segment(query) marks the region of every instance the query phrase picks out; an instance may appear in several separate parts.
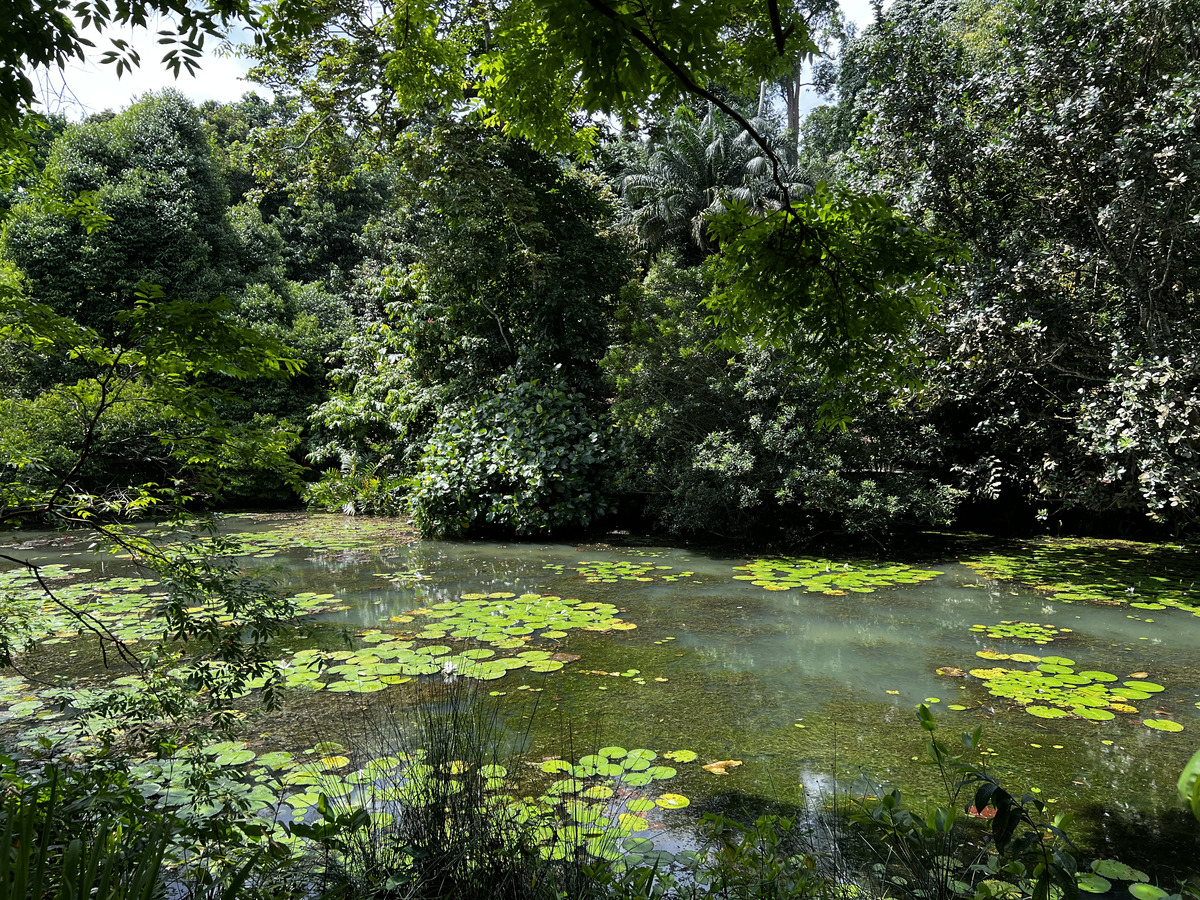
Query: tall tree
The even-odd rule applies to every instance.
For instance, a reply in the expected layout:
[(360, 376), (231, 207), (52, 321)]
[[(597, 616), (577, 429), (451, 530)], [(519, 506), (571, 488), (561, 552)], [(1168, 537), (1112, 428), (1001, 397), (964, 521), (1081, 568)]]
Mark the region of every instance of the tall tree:
[[(70, 129), (54, 145), (45, 169), (46, 191), (58, 195), (62, 204), (48, 207), (40, 196), (15, 206), (0, 235), (0, 252), (24, 271), (28, 295), (84, 325), (105, 332), (111, 331), (116, 313), (133, 306), (136, 287), (143, 282), (157, 284), (169, 295), (197, 299), (209, 298), (235, 287), (240, 273), (229, 269), (237, 258), (238, 242), (227, 215), (228, 193), (220, 177), (195, 108), (178, 91), (146, 97), (119, 116)], [(96, 211), (107, 220), (102, 228), (92, 228), (61, 209), (64, 203), (87, 192)]]
[[(781, 193), (770, 174), (770, 164), (748, 134), (710, 106), (704, 116), (698, 116), (686, 107), (679, 107), (658, 131), (662, 136), (641, 146), (642, 158), (620, 174), (619, 185), (628, 210), (628, 217), (642, 243), (652, 253), (669, 246), (694, 262), (717, 250), (708, 236), (708, 222), (724, 212), (726, 200), (738, 200), (752, 206), (778, 209), (782, 202)], [(799, 196), (811, 188), (794, 164), (785, 164), (783, 178), (790, 195)], [(767, 118), (755, 118), (752, 123), (777, 147), (775, 125)], [(789, 163), (795, 158), (782, 149), (779, 154)]]
[(1195, 371), (1200, 338), (1194, 326), (1200, 270), (1200, 146), (1195, 125), (1200, 92), (1200, 36), (1193, 25), (1200, 9), (1194, 2), (1127, 0), (1114, 4), (1052, 0), (897, 2), (848, 54), (847, 122), (861, 123), (852, 152), (860, 184), (883, 191), (927, 222), (960, 235), (973, 253), (932, 344), (947, 360), (938, 379), (938, 409), (963, 441), (956, 464), (990, 490), (1007, 485), (1050, 513), (1060, 504), (1081, 504), (1090, 509), (1141, 509), (1164, 521), (1190, 515), (1200, 501), (1200, 481), (1192, 461), (1199, 448)]

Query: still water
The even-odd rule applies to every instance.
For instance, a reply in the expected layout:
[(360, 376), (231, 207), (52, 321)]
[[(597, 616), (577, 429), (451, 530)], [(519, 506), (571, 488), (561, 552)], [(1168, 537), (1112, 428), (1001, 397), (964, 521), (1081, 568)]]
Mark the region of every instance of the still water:
[[(770, 590), (735, 577), (746, 560), (669, 547), (520, 543), (416, 542), (351, 549), (275, 548), (247, 561), (268, 571), (288, 590), (333, 594), (349, 608), (316, 616), (323, 646), (360, 646), (363, 629), (403, 632), (420, 626), (406, 614), (471, 595), (495, 593), (551, 595), (613, 605), (634, 629), (605, 631), (571, 630), (554, 639), (529, 634), (525, 646), (567, 655), (562, 670), (541, 674), (518, 668), (475, 689), (479, 702), (493, 705), (508, 734), (530, 759), (585, 754), (605, 745), (695, 751), (702, 762), (737, 760), (726, 776), (684, 766), (671, 789), (690, 796), (695, 808), (751, 815), (768, 806), (796, 809), (829, 802), (836, 789), (869, 794), (885, 783), (918, 797), (936, 796), (936, 778), (923, 760), (925, 739), (913, 712), (923, 702), (935, 712), (943, 741), (959, 747), (958, 734), (982, 726), (985, 754), (977, 759), (1016, 793), (1029, 792), (1056, 809), (1073, 810), (1083, 818), (1080, 834), (1096, 850), (1183, 876), (1200, 869), (1199, 828), (1181, 813), (1174, 780), (1200, 740), (1200, 619), (1185, 612), (1059, 602), (1009, 583), (988, 581), (954, 558), (922, 561), (921, 568), (941, 573), (923, 582), (834, 595), (800, 589)], [(938, 668), (965, 670), (1012, 663), (982, 661), (976, 654), (988, 650), (1070, 658), (1075, 670), (1147, 679), (1164, 689), (1137, 703), (1137, 712), (1097, 722), (1075, 717), (1038, 719), (1012, 700), (991, 696), (981, 678), (938, 674)], [(334, 737), (353, 711), (391, 705), (415, 685), (398, 684), (371, 695), (314, 693), (261, 725), (285, 735), (301, 711), (324, 737)], [(971, 627), (1017, 620), (1067, 629), (1049, 646), (987, 635)], [(603, 571), (602, 563), (651, 564), (640, 580), (590, 581), (583, 575)], [(231, 519), (224, 529), (271, 534), (272, 522)], [(1168, 719), (1184, 727), (1176, 733), (1148, 729), (1145, 718)], [(90, 558), (76, 547), (66, 561), (85, 566)], [(456, 652), (470, 644), (442, 638)]]

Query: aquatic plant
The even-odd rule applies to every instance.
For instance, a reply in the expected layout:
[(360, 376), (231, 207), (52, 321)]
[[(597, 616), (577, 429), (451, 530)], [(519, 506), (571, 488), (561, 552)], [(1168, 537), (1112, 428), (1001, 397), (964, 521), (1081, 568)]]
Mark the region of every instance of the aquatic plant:
[(1072, 633), (1072, 629), (1060, 628), (1050, 625), (1014, 621), (1003, 621), (999, 623), (988, 625), (977, 624), (970, 627), (969, 631), (981, 633), (992, 639), (1009, 639), (1027, 641), (1040, 645), (1044, 645), (1064, 636)]
[(577, 566), (567, 566), (563, 564), (547, 564), (542, 567), (561, 575), (568, 571), (573, 571), (590, 583), (616, 583), (620, 581), (645, 582), (673, 582), (696, 575), (691, 571), (675, 571), (671, 566), (623, 560), (613, 561), (591, 560), (582, 562)]
[(272, 527), (267, 531), (242, 531), (229, 534), (228, 538), (242, 545), (247, 555), (256, 558), (271, 558), (281, 553), (304, 548), (315, 553), (382, 550), (406, 545), (418, 539), (417, 533), (406, 521), (397, 519), (368, 518), (327, 514), (310, 514), (290, 521), (280, 521), (278, 516), (266, 517)]
[[(564, 639), (570, 630), (617, 631), (633, 630), (637, 626), (614, 615), (619, 610), (613, 605), (529, 593), (495, 592), (464, 594), (458, 601), (445, 601), (417, 608), (390, 620), (394, 625), (413, 626), (408, 634), (394, 634), (371, 628), (360, 635), (366, 646), (356, 650), (302, 649), (280, 665), (284, 683), (288, 687), (337, 692), (371, 693), (424, 676), (440, 675), (488, 681), (500, 678), (518, 668), (536, 674), (556, 672), (578, 657), (545, 649), (528, 649), (527, 641), (535, 637), (552, 640)], [(473, 646), (456, 652), (446, 644), (419, 642), (445, 640), (470, 642)], [(497, 651), (520, 651), (504, 655)]]
[(784, 591), (796, 588), (829, 595), (841, 595), (849, 593), (871, 593), (878, 589), (920, 583), (936, 577), (942, 572), (919, 569), (900, 564), (880, 565), (875, 566), (798, 558), (772, 558), (755, 560), (750, 563), (735, 567), (736, 571), (746, 573), (733, 576), (737, 580), (748, 581), (767, 590)]
[(463, 594), (459, 600), (441, 602), (411, 610), (393, 621), (403, 625), (418, 622), (422, 627), (414, 631), (416, 638), (470, 640), (499, 647), (514, 646), (511, 640), (535, 636), (558, 639), (574, 628), (592, 631), (631, 630), (637, 626), (616, 616), (618, 609), (613, 604), (584, 601), (534, 593), (493, 592)]
[[(976, 655), (991, 661), (1012, 661), (1039, 664), (1033, 670), (999, 667), (970, 669), (969, 674), (982, 681), (991, 695), (1015, 701), (1030, 715), (1045, 719), (1077, 717), (1095, 721), (1113, 720), (1117, 713), (1133, 714), (1139, 712), (1132, 702), (1150, 699), (1153, 695), (1165, 690), (1164, 686), (1145, 680), (1131, 678), (1119, 684), (1117, 675), (1101, 671), (1076, 672), (1074, 660), (1057, 656), (1038, 657), (1031, 654), (1006, 654), (985, 650)], [(1182, 726), (1171, 723), (1165, 727), (1150, 724), (1146, 725), (1164, 730), (1181, 730)]]
[(1143, 610), (1179, 609), (1200, 616), (1200, 606), (1195, 601), (1195, 589), (1200, 580), (1200, 561), (1194, 549), (1175, 545), (1077, 538), (1071, 539), (1045, 538), (1019, 542), (1017, 552), (984, 554), (964, 561), (966, 565), (988, 579), (1017, 582), (1050, 594), (1051, 599), (1063, 602), (1083, 601), (1111, 605), (1124, 605)]
[(494, 648), (476, 647), (455, 653), (446, 645), (415, 646), (413, 641), (378, 632), (368, 632), (364, 639), (377, 638), (376, 642), (357, 651), (308, 649), (299, 651), (280, 666), (285, 685), (292, 688), (336, 692), (370, 693), (382, 690), (390, 685), (408, 683), (421, 676), (439, 675), (488, 681), (499, 679), (510, 671), (521, 669), (540, 675), (562, 669), (565, 663), (549, 650), (525, 650), (509, 656), (497, 656)]
[[(156, 579), (124, 576), (89, 579), (92, 569), (54, 565), (39, 569), (43, 578), (53, 583), (55, 600), (48, 597), (32, 572), (23, 568), (0, 572), (0, 589), (8, 598), (7, 614), (10, 622), (19, 627), (10, 629), (13, 648), (20, 651), (35, 643), (42, 645), (63, 644), (91, 631), (89, 623), (113, 638), (128, 643), (167, 638), (175, 629), (160, 617), (158, 609), (168, 595)], [(331, 593), (300, 592), (281, 601), (296, 616), (347, 609), (346, 604)], [(233, 626), (246, 622), (246, 617), (228, 613), (224, 601), (209, 599), (187, 608), (192, 616), (208, 618), (219, 626)]]

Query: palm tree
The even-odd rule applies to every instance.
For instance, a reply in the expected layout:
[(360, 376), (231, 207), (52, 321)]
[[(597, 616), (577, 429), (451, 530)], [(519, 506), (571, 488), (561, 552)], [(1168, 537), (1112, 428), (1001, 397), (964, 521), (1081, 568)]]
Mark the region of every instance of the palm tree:
[[(621, 174), (618, 184), (625, 203), (625, 220), (632, 225), (641, 243), (653, 254), (670, 246), (680, 251), (688, 261), (697, 262), (717, 250), (707, 234), (706, 222), (724, 209), (723, 200), (736, 199), (765, 210), (779, 207), (781, 192), (771, 173), (771, 163), (754, 141), (711, 106), (701, 119), (685, 107), (678, 108), (667, 122), (665, 138), (642, 145), (641, 160)], [(796, 166), (795, 154), (779, 144), (775, 151), (785, 163), (783, 180), (792, 196), (812, 190)], [(779, 130), (774, 122), (760, 118), (752, 120), (753, 126), (762, 133), (774, 136)]]

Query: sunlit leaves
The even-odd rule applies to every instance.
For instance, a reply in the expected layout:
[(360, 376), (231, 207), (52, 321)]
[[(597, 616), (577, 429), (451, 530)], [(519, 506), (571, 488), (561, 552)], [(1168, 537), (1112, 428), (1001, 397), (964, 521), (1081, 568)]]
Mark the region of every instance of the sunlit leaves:
[[(759, 216), (740, 202), (730, 201), (725, 213), (710, 220), (709, 233), (722, 249), (716, 265), (720, 290), (710, 302), (716, 321), (731, 335), (749, 334), (811, 354), (821, 364), (827, 384), (884, 379), (902, 385), (904, 367), (917, 356), (914, 331), (935, 309), (948, 284), (941, 268), (954, 255), (950, 244), (915, 225), (882, 198), (819, 186), (812, 195), (794, 201), (790, 209)], [(832, 400), (824, 413), (833, 421), (843, 421), (848, 411)]]
[(1078, 538), (1073, 539), (1048, 538), (1024, 542), (1019, 551), (987, 554), (964, 560), (965, 564), (986, 578), (1019, 582), (1049, 594), (1051, 599), (1063, 602), (1090, 602), (1108, 605), (1124, 605), (1148, 611), (1175, 608), (1200, 616), (1200, 607), (1194, 601), (1192, 587), (1200, 572), (1200, 564), (1193, 549), (1187, 546)]
[[(1039, 663), (1034, 670), (998, 667), (972, 669), (969, 674), (982, 682), (992, 696), (1011, 700), (1022, 707), (1026, 713), (1044, 719), (1076, 717), (1098, 722), (1113, 720), (1117, 713), (1132, 714), (1138, 711), (1132, 703), (1148, 699), (1165, 690), (1164, 686), (1138, 679), (1116, 684), (1118, 676), (1102, 671), (1076, 671), (1075, 660), (1054, 656), (1039, 657), (1028, 654), (1004, 654), (983, 650), (978, 655), (987, 659)], [(1176, 723), (1164, 720), (1165, 724), (1150, 724), (1160, 720), (1145, 720), (1148, 727), (1169, 731), (1182, 729)]]
[(971, 625), (970, 631), (984, 634), (990, 638), (1029, 641), (1035, 644), (1044, 645), (1071, 633), (1071, 629), (1061, 629), (1051, 625), (1014, 621), (1006, 621), (989, 625)]

